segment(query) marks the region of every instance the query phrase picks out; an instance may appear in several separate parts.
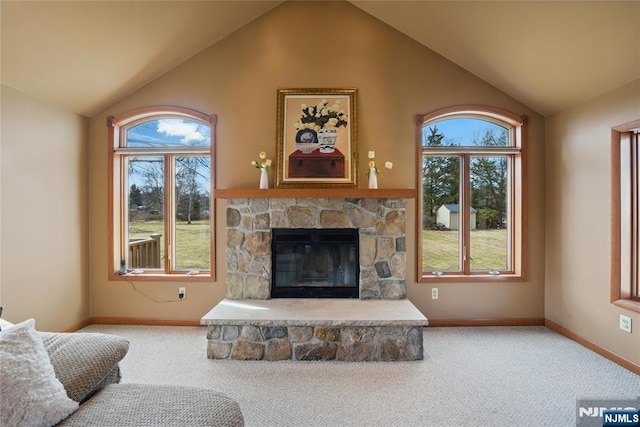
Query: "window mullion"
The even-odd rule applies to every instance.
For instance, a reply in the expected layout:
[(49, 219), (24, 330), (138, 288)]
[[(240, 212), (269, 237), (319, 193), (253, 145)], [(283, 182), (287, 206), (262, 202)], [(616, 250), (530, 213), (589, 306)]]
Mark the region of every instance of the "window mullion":
[(164, 185), (165, 189), (164, 196), (164, 211), (163, 213), (165, 217), (164, 225), (165, 239), (165, 244), (163, 249), (164, 253), (164, 270), (165, 274), (171, 273), (173, 269), (173, 254), (175, 250), (174, 227), (175, 218), (172, 214), (173, 210), (173, 202), (174, 196), (173, 181), (174, 169), (172, 155), (166, 154), (164, 157), (165, 168), (164, 166)]
[[(516, 176), (515, 156), (507, 156), (508, 166), (508, 189), (507, 191), (508, 197), (506, 213), (508, 239), (507, 248), (509, 258), (507, 268), (509, 272), (514, 272), (516, 269), (517, 260), (516, 259), (516, 237), (515, 233), (516, 203), (516, 188), (518, 188)], [(522, 193), (521, 186), (519, 192)]]
[(632, 238), (631, 258), (632, 268), (631, 287), (631, 295), (637, 300), (640, 296), (640, 204), (639, 200), (640, 196), (640, 157), (638, 139), (638, 134), (634, 132), (630, 132), (631, 152), (631, 162), (632, 180), (631, 185), (632, 225)]
[(633, 152), (632, 133), (622, 133), (619, 140), (620, 152), (618, 161), (620, 166), (619, 178), (620, 194), (619, 205), (620, 213), (620, 244), (618, 250), (620, 253), (620, 294), (623, 299), (629, 299), (633, 297), (633, 289), (632, 285), (633, 279), (633, 245), (632, 241), (633, 231), (633, 190), (632, 186), (633, 182)]
[[(128, 202), (129, 189), (128, 176), (129, 158), (118, 158), (119, 165), (120, 167), (118, 173), (118, 181), (120, 184), (118, 195), (119, 200), (116, 202), (120, 205), (119, 222), (119, 232), (120, 236), (119, 240), (120, 246), (119, 250), (120, 256), (120, 262), (125, 259), (125, 268), (128, 263), (128, 258), (129, 254), (128, 250), (129, 244), (128, 237), (128, 225), (129, 221)], [(120, 268), (122, 267), (120, 263)]]
[(461, 157), (461, 204), (460, 215), (459, 215), (461, 223), (460, 229), (462, 234), (462, 242), (463, 250), (462, 269), (464, 274), (470, 274), (471, 270), (470, 265), (471, 258), (470, 249), (470, 214), (471, 202), (470, 191), (471, 187), (470, 182), (470, 170), (471, 158), (470, 154), (463, 154)]

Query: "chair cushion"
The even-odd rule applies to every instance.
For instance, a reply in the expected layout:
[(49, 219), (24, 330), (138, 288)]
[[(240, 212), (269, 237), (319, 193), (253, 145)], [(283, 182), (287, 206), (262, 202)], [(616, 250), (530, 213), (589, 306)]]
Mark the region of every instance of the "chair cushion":
[(155, 426), (170, 427), (205, 426), (228, 427), (244, 427), (244, 419), (238, 403), (226, 395), (207, 389), (192, 387), (169, 386), (140, 384), (110, 384), (81, 405), (80, 409), (63, 421), (60, 425), (66, 427), (137, 426), (151, 427)]
[(126, 339), (113, 335), (94, 333), (55, 333), (41, 332), (45, 347), (48, 353), (56, 375), (66, 390), (69, 397), (78, 402), (82, 402), (87, 399), (96, 391), (104, 386), (111, 374), (111, 383), (113, 380), (115, 371), (115, 381), (119, 380), (119, 370), (117, 365), (127, 353), (129, 348), (129, 343)]
[(0, 425), (7, 426), (53, 426), (73, 412), (78, 408), (78, 403), (68, 397), (62, 384), (56, 377), (41, 337), (34, 329), (36, 323), (32, 318), (16, 325), (3, 329), (0, 334)]

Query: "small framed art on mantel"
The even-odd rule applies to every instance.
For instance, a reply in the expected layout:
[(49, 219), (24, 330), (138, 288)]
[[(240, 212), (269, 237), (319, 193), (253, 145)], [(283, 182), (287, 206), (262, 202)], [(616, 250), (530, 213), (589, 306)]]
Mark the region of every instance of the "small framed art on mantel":
[(277, 119), (276, 188), (316, 188), (339, 187), (357, 187), (357, 89), (312, 89), (278, 89)]

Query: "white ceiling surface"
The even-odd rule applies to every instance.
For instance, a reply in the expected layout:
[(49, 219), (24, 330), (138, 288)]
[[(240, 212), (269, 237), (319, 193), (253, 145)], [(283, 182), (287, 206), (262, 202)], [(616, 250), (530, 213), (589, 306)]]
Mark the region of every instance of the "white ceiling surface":
[[(630, 1), (513, 1), (351, 1), (359, 8), (409, 36), (542, 114), (549, 115), (640, 78), (640, 2)], [(13, 1), (1, 0), (1, 74), (2, 84), (68, 110), (90, 117), (115, 101), (161, 75), (281, 3), (277, 1)]]

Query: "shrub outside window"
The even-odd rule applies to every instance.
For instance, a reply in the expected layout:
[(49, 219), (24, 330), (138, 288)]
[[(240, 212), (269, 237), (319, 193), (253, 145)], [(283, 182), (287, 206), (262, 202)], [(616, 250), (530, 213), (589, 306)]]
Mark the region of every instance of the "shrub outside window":
[(213, 189), (213, 157), (215, 117), (181, 107), (149, 107), (108, 118), (110, 149), (110, 226), (111, 230), (109, 268), (110, 279), (135, 275), (136, 279), (169, 280), (211, 280), (214, 274), (214, 204), (211, 197)]
[(525, 182), (525, 137), (526, 119), (496, 108), (481, 106), (463, 106), (443, 109), (418, 117), (418, 186), (420, 190), (418, 204), (418, 281), (442, 281), (525, 280), (525, 275), (523, 218), (525, 210), (524, 186)]

